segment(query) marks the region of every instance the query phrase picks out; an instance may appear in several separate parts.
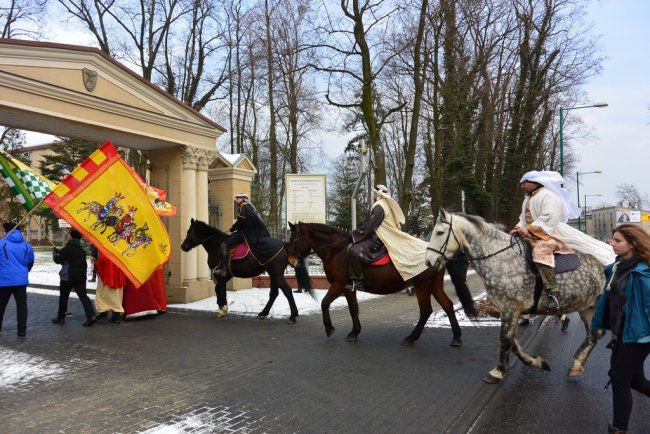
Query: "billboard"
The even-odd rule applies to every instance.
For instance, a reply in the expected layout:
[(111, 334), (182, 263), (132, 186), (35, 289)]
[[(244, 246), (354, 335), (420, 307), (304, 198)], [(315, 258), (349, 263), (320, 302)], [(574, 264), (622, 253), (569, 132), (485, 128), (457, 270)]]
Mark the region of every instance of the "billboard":
[(637, 223), (641, 222), (641, 211), (629, 210), (625, 210), (621, 211), (616, 211), (616, 223)]
[(326, 223), (326, 175), (312, 174), (291, 174), (285, 175), (286, 191), (286, 211), (287, 227), (289, 222), (294, 223), (300, 222), (321, 223)]

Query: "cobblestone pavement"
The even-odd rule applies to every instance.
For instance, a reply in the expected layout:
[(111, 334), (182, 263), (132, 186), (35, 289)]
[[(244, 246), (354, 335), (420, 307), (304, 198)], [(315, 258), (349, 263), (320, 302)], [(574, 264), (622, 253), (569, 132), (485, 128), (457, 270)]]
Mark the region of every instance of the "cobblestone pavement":
[[(161, 432), (312, 433), (467, 432), (499, 387), (484, 385), (479, 379), (496, 363), (499, 328), (464, 327), (462, 348), (451, 348), (451, 329), (426, 329), (414, 347), (402, 347), (401, 340), (409, 334), (418, 316), (416, 298), (400, 293), (360, 303), (362, 331), (357, 343), (344, 341), (352, 325), (346, 308), (331, 312), (336, 331), (329, 339), (325, 335), (320, 314), (301, 316), (294, 326), (279, 320), (258, 321), (250, 317), (229, 316), (220, 320), (207, 313), (176, 311), (151, 319), (119, 324), (98, 323), (89, 329), (81, 326), (83, 314), (79, 300), (71, 299), (70, 308), (74, 315), (62, 327), (49, 323), (56, 309), (56, 297), (29, 293), (28, 337), (23, 340), (15, 336), (15, 309), (11, 300), (0, 336), (0, 365), (7, 365), (7, 358), (25, 357), (24, 377), (8, 384), (0, 373), (0, 431), (11, 433), (57, 432), (68, 433)], [(478, 290), (480, 286), (475, 278), (471, 288)]]

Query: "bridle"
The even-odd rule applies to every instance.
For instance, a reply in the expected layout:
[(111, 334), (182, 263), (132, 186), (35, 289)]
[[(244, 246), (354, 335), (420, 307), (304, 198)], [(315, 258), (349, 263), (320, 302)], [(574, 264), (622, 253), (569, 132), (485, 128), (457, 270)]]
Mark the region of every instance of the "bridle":
[[(440, 256), (436, 262), (441, 260), (448, 261), (452, 259), (446, 255), (447, 247), (452, 234), (457, 245), (461, 245), (454, 231), (452, 223), (453, 219), (453, 215), (450, 215), (450, 220), (447, 224), (449, 225), (449, 230), (446, 238), (440, 250), (432, 248), (428, 244), (426, 249), (435, 252)], [(505, 247), (492, 253), (482, 256), (474, 257), (467, 255), (466, 256), (468, 260), (474, 261), (487, 259), (497, 255), (509, 249), (514, 249), (515, 245), (519, 246), (519, 254), (522, 253), (518, 238), (511, 235), (510, 243)]]

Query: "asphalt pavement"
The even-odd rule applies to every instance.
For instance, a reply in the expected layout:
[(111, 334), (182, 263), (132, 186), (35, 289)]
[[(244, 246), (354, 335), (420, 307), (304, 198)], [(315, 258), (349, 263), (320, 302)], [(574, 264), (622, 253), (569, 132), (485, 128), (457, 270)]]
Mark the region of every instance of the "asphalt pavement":
[[(560, 333), (559, 326), (530, 327), (522, 331), (522, 339), (531, 351), (545, 354), (554, 371), (540, 372), (516, 362), (502, 385), (485, 385), (480, 379), (497, 361), (498, 327), (463, 327), (463, 347), (451, 348), (451, 329), (427, 328), (414, 347), (402, 347), (400, 341), (410, 333), (418, 317), (417, 301), (402, 292), (360, 303), (362, 330), (357, 343), (344, 340), (352, 325), (346, 308), (331, 312), (336, 332), (327, 339), (320, 314), (301, 315), (293, 326), (280, 319), (260, 321), (251, 317), (231, 315), (221, 320), (209, 313), (178, 310), (150, 319), (119, 324), (99, 323), (90, 328), (82, 327), (83, 313), (79, 300), (70, 299), (71, 316), (62, 327), (49, 323), (56, 309), (56, 297), (29, 293), (28, 337), (16, 338), (13, 300), (9, 303), (0, 337), (0, 431), (11, 433), (136, 433), (188, 432), (267, 433), (488, 433), (605, 432), (611, 409), (611, 393), (603, 393), (608, 354), (601, 342), (589, 361), (587, 372), (581, 379), (565, 378), (572, 354), (579, 344), (581, 327), (575, 318), (566, 334)], [(650, 432), (650, 425), (642, 415), (650, 414), (647, 400), (637, 395), (632, 423), (637, 432)], [(478, 277), (469, 278), (473, 292), (481, 291)], [(23, 372), (8, 372), (7, 366)]]

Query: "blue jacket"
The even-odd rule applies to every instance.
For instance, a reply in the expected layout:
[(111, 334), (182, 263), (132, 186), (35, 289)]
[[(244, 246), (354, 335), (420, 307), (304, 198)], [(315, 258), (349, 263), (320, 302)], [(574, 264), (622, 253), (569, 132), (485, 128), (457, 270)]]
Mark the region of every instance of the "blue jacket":
[[(644, 262), (639, 262), (634, 269), (630, 271), (625, 290), (625, 296), (626, 300), (624, 308), (625, 319), (623, 333), (623, 342), (628, 343), (646, 343), (650, 342), (650, 265)], [(602, 329), (609, 328), (608, 324), (609, 320), (608, 305), (609, 292), (607, 289), (600, 299), (592, 320), (592, 327), (596, 329)], [(609, 264), (605, 269), (605, 273), (607, 281), (611, 280), (613, 264)]]
[(20, 231), (15, 230), (8, 236), (0, 240), (0, 287), (11, 286), (20, 286), (28, 284), (28, 274), (32, 267), (34, 262), (34, 253), (31, 245), (24, 240)]

